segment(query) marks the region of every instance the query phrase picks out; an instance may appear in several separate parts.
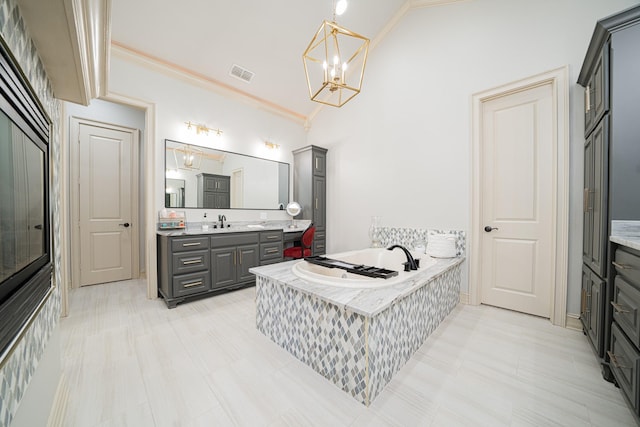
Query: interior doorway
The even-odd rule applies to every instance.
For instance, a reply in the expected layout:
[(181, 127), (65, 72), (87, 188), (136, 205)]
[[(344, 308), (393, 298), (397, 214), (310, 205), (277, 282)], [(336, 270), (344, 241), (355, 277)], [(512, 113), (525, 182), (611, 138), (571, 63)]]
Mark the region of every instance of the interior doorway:
[(472, 200), (470, 299), (471, 304), (487, 304), (549, 318), (555, 324), (565, 326), (566, 320), (568, 221), (568, 102), (567, 67), (473, 95)]
[(139, 225), (138, 168), (139, 132), (134, 129), (83, 119), (72, 118), (70, 138), (71, 168), (70, 186), (71, 196), (72, 278), (73, 287), (139, 278)]

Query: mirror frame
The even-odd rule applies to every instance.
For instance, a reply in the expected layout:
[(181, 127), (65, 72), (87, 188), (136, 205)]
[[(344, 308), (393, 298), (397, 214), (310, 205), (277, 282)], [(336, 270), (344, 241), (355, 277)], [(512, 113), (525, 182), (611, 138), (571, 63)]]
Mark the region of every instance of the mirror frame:
[[(163, 198), (165, 198), (164, 207), (168, 209), (214, 209), (237, 210), (259, 210), (264, 211), (268, 210), (279, 211), (285, 211), (287, 204), (291, 202), (291, 165), (288, 163), (275, 160), (267, 159), (255, 156), (213, 148), (171, 139), (165, 137), (164, 142), (164, 146), (163, 159), (164, 157), (163, 180)], [(287, 165), (288, 172), (287, 177), (287, 199), (282, 209), (278, 208), (272, 208), (248, 207), (236, 208), (232, 207), (228, 208), (203, 208), (190, 206), (180, 207), (172, 207), (166, 206), (166, 199), (165, 197), (167, 185), (167, 142), (194, 146), (201, 150), (210, 150), (249, 158), (279, 164)], [(168, 178), (172, 180), (177, 178)]]

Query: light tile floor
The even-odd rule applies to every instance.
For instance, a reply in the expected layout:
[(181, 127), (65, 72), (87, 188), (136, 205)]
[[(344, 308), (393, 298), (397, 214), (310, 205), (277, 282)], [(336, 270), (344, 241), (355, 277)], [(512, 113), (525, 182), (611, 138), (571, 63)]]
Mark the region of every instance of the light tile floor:
[(594, 356), (582, 332), (552, 326), (547, 320), (486, 306), (458, 306), (367, 409), (255, 330), (255, 287), (241, 290), (167, 309), (161, 300), (147, 300), (145, 281), (126, 281), (82, 288), (70, 294), (70, 316), (61, 320), (63, 380), (69, 392), (64, 427), (153, 426), (499, 426), (636, 426), (619, 390), (602, 379)]

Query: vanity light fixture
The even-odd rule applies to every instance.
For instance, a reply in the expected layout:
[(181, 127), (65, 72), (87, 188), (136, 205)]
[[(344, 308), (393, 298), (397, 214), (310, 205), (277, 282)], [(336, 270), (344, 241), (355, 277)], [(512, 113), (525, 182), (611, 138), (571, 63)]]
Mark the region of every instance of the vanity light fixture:
[(205, 125), (201, 124), (197, 124), (190, 121), (184, 123), (187, 125), (187, 130), (193, 130), (195, 129), (196, 134), (199, 135), (203, 133), (207, 135), (211, 132), (215, 132), (218, 136), (221, 136), (223, 132), (222, 130), (213, 128), (210, 128)]
[(368, 53), (370, 39), (338, 25), (335, 17), (346, 9), (346, 0), (339, 0), (334, 6), (333, 22), (323, 21), (320, 27), (314, 36), (303, 54), (303, 60), (310, 99), (313, 101), (336, 107), (341, 107), (360, 92)]
[(264, 142), (265, 146), (270, 149), (279, 149), (280, 145), (269, 141), (268, 140)]

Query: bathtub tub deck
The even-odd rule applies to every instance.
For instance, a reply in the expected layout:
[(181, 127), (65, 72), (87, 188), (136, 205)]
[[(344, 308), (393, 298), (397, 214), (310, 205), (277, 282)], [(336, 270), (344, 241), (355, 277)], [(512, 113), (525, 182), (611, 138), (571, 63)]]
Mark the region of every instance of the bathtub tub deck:
[(344, 288), (303, 280), (293, 274), (292, 267), (298, 260), (250, 269), (256, 276), (256, 324), (259, 331), (363, 404), (369, 405), (385, 386), (459, 302), (462, 258), (437, 259), (434, 264), (422, 270), (410, 279), (391, 286), (370, 289)]

